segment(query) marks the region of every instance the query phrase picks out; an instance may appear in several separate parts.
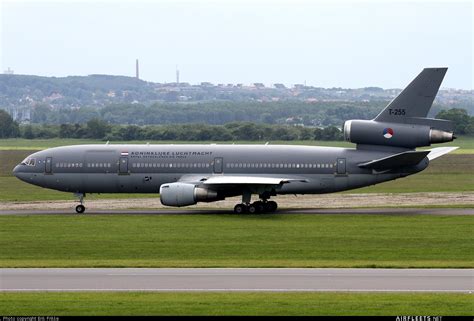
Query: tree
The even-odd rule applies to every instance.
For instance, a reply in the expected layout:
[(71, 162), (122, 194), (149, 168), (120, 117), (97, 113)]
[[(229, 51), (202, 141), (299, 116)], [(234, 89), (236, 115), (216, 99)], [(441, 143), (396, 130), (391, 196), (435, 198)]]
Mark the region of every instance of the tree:
[(458, 134), (469, 134), (470, 128), (471, 118), (465, 109), (453, 108), (448, 110), (444, 110), (440, 112), (436, 115), (436, 118), (448, 120), (452, 121), (454, 126), (454, 132)]
[(87, 122), (87, 129), (88, 135), (90, 138), (103, 139), (108, 131), (109, 131), (109, 127), (107, 123), (97, 118), (93, 118)]
[(23, 129), (22, 137), (27, 139), (31, 139), (35, 138), (35, 137), (32, 126), (30, 125), (26, 125)]
[(5, 138), (18, 137), (20, 133), (18, 123), (14, 121), (12, 117), (4, 110), (0, 110), (0, 138)]

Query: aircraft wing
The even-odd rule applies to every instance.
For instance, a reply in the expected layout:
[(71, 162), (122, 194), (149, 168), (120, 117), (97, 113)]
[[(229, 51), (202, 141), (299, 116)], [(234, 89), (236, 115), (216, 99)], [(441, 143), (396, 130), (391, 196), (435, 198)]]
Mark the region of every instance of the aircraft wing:
[(408, 151), (382, 158), (359, 164), (357, 165), (362, 168), (372, 169), (377, 171), (381, 171), (393, 169), (406, 166), (412, 166), (416, 165), (426, 157), (431, 151)]
[(304, 182), (308, 181), (304, 179), (294, 178), (284, 178), (272, 177), (250, 176), (244, 176), (222, 175), (217, 176), (212, 176), (202, 181), (204, 185), (281, 185), (293, 181)]
[(439, 148), (434, 148), (430, 150), (430, 152), (427, 157), (430, 161), (446, 154), (459, 148), (460, 147), (437, 147)]

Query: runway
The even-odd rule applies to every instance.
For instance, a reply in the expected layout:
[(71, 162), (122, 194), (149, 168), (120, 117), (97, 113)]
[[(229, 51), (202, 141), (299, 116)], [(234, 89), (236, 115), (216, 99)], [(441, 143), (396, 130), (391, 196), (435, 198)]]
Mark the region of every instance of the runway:
[(324, 269), (262, 268), (253, 269), (243, 268), (205, 268), (197, 269), (169, 268), (165, 269), (111, 268), (104, 269), (48, 268), (17, 268), (13, 269), (0, 269), (0, 291), (182, 291), (272, 291), (276, 292), (295, 291), (333, 291), (356, 292), (457, 292), (472, 293), (474, 286), (474, 269), (340, 269), (328, 268)]
[[(384, 208), (342, 208), (338, 209), (333, 208), (329, 209), (308, 208), (286, 209), (281, 209), (271, 215), (288, 214), (328, 215), (338, 214), (339, 215), (455, 215), (474, 215), (474, 208), (396, 208), (386, 207)], [(118, 215), (122, 214), (135, 215), (184, 215), (225, 214), (233, 214), (232, 210), (226, 209), (159, 209), (153, 210), (147, 209), (141, 210), (113, 209), (109, 210), (99, 209), (86, 209), (86, 213), (82, 214), (77, 214), (72, 207), (69, 211), (64, 209), (58, 210), (0, 210), (0, 215), (93, 215)], [(254, 214), (257, 215), (270, 215), (268, 214)], [(244, 216), (249, 214), (240, 214)]]

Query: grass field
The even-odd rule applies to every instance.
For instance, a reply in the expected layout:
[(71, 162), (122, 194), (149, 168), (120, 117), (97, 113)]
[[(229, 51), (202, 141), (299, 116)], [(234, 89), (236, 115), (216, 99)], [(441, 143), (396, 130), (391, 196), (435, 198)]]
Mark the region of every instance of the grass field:
[(283, 315), (357, 315), (361, 316), (370, 315), (378, 316), (389, 315), (460, 315), (469, 316), (474, 314), (474, 308), (471, 294), (411, 293), (251, 293), (146, 293), (141, 292), (123, 293), (0, 293), (0, 315), (141, 315), (270, 315), (274, 316)]
[(416, 267), (465, 268), (474, 266), (473, 218), (469, 216), (436, 216), (420, 215), (416, 216), (356, 215), (243, 215), (203, 215), (181, 216), (125, 215), (81, 216), (0, 216), (0, 267), (397, 267), (401, 268)]

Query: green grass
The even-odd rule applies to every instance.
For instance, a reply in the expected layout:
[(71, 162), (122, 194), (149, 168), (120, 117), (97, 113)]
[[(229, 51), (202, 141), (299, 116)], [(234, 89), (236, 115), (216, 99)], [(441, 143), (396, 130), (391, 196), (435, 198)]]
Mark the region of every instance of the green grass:
[(389, 267), (406, 268), (413, 267), (474, 268), (474, 216), (454, 216), (402, 215), (398, 216), (376, 215), (230, 215), (163, 216), (143, 215), (122, 215), (66, 216), (60, 215), (0, 216), (0, 267)]
[(0, 293), (0, 315), (135, 315), (270, 315), (274, 316), (283, 315), (303, 316), (320, 315), (357, 315), (361, 316), (372, 315), (377, 316), (392, 315), (458, 315), (471, 316), (474, 312), (472, 294), (418, 293), (273, 293), (147, 293), (140, 292), (122, 293), (68, 293)]
[[(67, 145), (90, 144), (105, 144), (105, 142), (100, 140), (84, 139), (20, 139), (0, 139), (0, 150), (10, 150), (14, 149), (19, 150), (39, 150), (54, 147)], [(263, 144), (267, 141), (226, 141), (222, 142), (210, 141), (151, 141), (123, 141), (111, 142), (111, 144), (142, 144), (148, 142), (152, 144), (207, 144), (211, 143), (226, 144)], [(355, 144), (350, 143), (343, 141), (328, 141), (299, 140), (295, 141), (270, 141), (270, 144), (310, 145), (315, 146), (355, 147)], [(463, 136), (452, 142), (440, 145), (435, 145), (431, 147), (444, 146), (458, 146), (461, 148), (453, 153), (466, 154), (474, 154), (474, 137)]]

